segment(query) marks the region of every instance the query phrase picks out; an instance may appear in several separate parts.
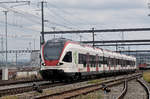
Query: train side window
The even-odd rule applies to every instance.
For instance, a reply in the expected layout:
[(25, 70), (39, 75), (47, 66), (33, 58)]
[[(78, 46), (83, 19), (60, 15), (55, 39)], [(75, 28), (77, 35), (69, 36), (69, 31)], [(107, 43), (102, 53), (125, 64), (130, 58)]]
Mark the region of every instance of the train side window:
[(72, 52), (68, 51), (70, 52), (67, 52), (63, 59), (64, 62), (72, 62)]
[(109, 66), (113, 67), (111, 66), (113, 66), (113, 59), (111, 58), (109, 58)]
[(116, 59), (116, 65), (118, 65), (118, 59)]
[(122, 64), (121, 63), (119, 58), (118, 61), (118, 65)]
[(123, 60), (123, 67), (126, 67), (126, 60)]
[(83, 64), (84, 67), (86, 67), (86, 61), (84, 61)]
[(103, 57), (103, 64), (108, 64), (107, 59), (107, 57)]
[(122, 68), (123, 66), (123, 59), (120, 59), (120, 64)]
[(96, 56), (93, 56), (93, 67), (96, 67)]
[(82, 56), (83, 55), (79, 54), (79, 59), (78, 57), (79, 61), (79, 64), (82, 64)]
[(112, 66), (112, 60), (109, 56), (107, 59), (107, 65)]
[(101, 55), (99, 60), (101, 64), (102, 62), (103, 64), (103, 57)]
[(120, 59), (117, 59), (118, 63), (117, 61), (117, 64), (120, 65)]
[(84, 64), (84, 63), (86, 60), (86, 55), (82, 54), (77, 55), (80, 57), (78, 58), (79, 64)]
[(101, 63), (99, 63), (99, 67), (101, 67)]
[(116, 61), (117, 61), (114, 57), (113, 62), (114, 60), (114, 66), (118, 65), (117, 64)]

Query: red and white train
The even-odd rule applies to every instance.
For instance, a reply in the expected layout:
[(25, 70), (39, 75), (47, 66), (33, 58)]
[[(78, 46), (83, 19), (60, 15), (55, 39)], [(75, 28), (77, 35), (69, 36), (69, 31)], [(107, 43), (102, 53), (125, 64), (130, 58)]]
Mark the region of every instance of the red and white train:
[(119, 53), (113, 52), (111, 51), (98, 48), (94, 48), (88, 45), (81, 44), (78, 42), (76, 42), (68, 40), (61, 38), (57, 39), (49, 40), (42, 46), (41, 54), (42, 58), (42, 67), (40, 71), (41, 74), (44, 79), (49, 80), (56, 80), (75, 79), (80, 79), (83, 77), (85, 77), (95, 75), (101, 75), (106, 74), (117, 73), (134, 72), (136, 69), (136, 64), (135, 66), (136, 61), (136, 58), (131, 56), (123, 55)]
[(150, 63), (142, 63), (138, 64), (139, 71), (140, 70), (146, 70), (150, 69)]

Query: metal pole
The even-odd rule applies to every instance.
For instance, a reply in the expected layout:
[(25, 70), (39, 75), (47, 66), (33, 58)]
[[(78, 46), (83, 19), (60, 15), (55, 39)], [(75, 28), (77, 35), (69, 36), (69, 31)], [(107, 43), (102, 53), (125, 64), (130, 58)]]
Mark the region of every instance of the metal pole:
[(41, 44), (41, 39), (42, 37), (40, 35), (40, 55), (39, 53), (40, 61), (40, 70), (42, 67), (41, 62), (42, 64), (41, 52), (41, 47), (42, 49)]
[(5, 64), (7, 68), (7, 15), (8, 11), (4, 11), (5, 15), (5, 31), (6, 43), (6, 64)]
[[(42, 30), (40, 38), (40, 52), (41, 52), (41, 48), (43, 47), (41, 47), (44, 43), (44, 9), (43, 8), (44, 4), (43, 6), (44, 2), (42, 0), (41, 5), (41, 13), (42, 25)], [(41, 64), (42, 60), (41, 59), (41, 53), (40, 55), (40, 69), (42, 67)]]
[[(52, 27), (53, 31), (55, 31), (56, 27)], [(55, 38), (55, 33), (54, 35), (54, 40)]]
[(82, 40), (82, 36), (80, 34), (80, 43)]
[(116, 41), (116, 51), (118, 51), (118, 45)]
[(130, 46), (128, 46), (128, 52), (129, 50), (128, 55), (130, 55)]
[(44, 11), (43, 6), (44, 2), (42, 0), (41, 5), (41, 12), (42, 16), (41, 14), (42, 18), (42, 30), (41, 34), (42, 36), (42, 41), (41, 42), (43, 45), (44, 41)]
[[(4, 48), (3, 43), (4, 45), (3, 39), (3, 35), (1, 38), (1, 51), (3, 52), (4, 50)], [(2, 55), (2, 64), (4, 64), (4, 53), (1, 53)]]
[(6, 43), (6, 53), (5, 51), (6, 55), (6, 61), (5, 66), (2, 70), (2, 80), (8, 80), (8, 69), (7, 64), (8, 66), (7, 59), (7, 12), (9, 11), (4, 11), (5, 15), (5, 29)]
[(34, 39), (34, 51), (35, 49), (35, 37)]
[(95, 45), (94, 40), (95, 42), (94, 37), (94, 28), (92, 28), (93, 40), (93, 48)]
[(16, 53), (16, 67), (17, 65), (17, 51)]

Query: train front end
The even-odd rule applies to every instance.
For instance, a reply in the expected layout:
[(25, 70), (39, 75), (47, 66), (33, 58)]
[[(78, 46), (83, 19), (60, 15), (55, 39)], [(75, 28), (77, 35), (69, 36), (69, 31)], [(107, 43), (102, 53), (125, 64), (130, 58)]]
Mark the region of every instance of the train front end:
[(53, 39), (54, 40), (50, 40), (45, 43), (42, 47), (41, 54), (42, 62), (42, 64), (41, 68), (40, 73), (43, 78), (43, 79), (48, 80), (52, 80), (52, 81), (64, 79), (65, 75), (64, 71), (61, 68), (63, 64), (61, 63), (60, 62), (60, 58), (63, 52), (65, 43), (67, 41), (63, 40)]

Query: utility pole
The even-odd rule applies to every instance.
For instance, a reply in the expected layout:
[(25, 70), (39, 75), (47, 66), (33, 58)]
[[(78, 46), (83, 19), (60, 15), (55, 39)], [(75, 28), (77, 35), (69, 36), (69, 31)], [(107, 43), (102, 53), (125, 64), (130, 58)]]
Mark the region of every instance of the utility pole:
[(93, 40), (93, 48), (95, 45), (94, 40), (95, 42), (94, 38), (95, 40), (94, 36), (95, 36), (94, 32), (94, 28), (92, 28)]
[(41, 14), (42, 22), (42, 26), (41, 39), (41, 46), (44, 42), (44, 7), (43, 9), (44, 5), (44, 2), (42, 0), (41, 5)]
[[(3, 53), (4, 49), (3, 40), (3, 36), (2, 34), (1, 41), (1, 50)], [(4, 54), (2, 53), (1, 52), (2, 56), (2, 64), (4, 64)]]
[[(46, 2), (42, 1), (41, 4), (41, 16), (42, 26), (41, 30), (42, 28), (42, 30), (40, 38), (40, 53), (41, 51), (41, 47), (44, 43), (45, 42), (44, 37), (44, 3)], [(41, 63), (42, 63), (41, 54), (40, 55), (40, 68), (42, 68)]]
[(128, 46), (128, 55), (130, 55), (130, 46)]
[(29, 42), (29, 50), (32, 50), (31, 46), (31, 42)]
[(6, 59), (5, 66), (2, 70), (2, 80), (8, 80), (8, 68), (7, 64), (8, 66), (7, 59), (7, 15), (8, 11), (3, 11), (5, 15), (5, 31), (6, 45), (6, 50), (5, 55), (6, 53)]
[[(55, 31), (56, 27), (52, 27), (53, 31)], [(54, 35), (54, 40), (55, 38), (55, 33)]]
[(116, 41), (116, 53), (118, 50), (118, 45)]
[(35, 49), (35, 37), (34, 39), (34, 51)]
[(82, 40), (82, 36), (80, 34), (80, 43)]
[(5, 64), (7, 68), (7, 15), (8, 11), (4, 11), (5, 15), (5, 32), (6, 44), (6, 53), (5, 51), (6, 55), (6, 63)]
[(17, 65), (17, 51), (16, 53), (16, 67)]

